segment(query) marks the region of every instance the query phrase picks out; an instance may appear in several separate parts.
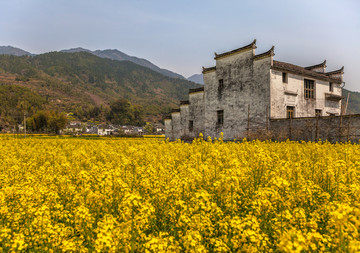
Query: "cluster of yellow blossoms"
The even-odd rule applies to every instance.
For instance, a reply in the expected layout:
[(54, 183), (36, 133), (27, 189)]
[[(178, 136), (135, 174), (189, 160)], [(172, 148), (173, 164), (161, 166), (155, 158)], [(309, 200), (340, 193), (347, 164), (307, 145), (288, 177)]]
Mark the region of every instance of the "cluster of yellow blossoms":
[(78, 138), (18, 139), (0, 136), (0, 251), (61, 252), (288, 252), (360, 252), (360, 149), (358, 144), (346, 144), (314, 143), (245, 141), (240, 143), (231, 142), (195, 140), (192, 144), (154, 139), (84, 139)]

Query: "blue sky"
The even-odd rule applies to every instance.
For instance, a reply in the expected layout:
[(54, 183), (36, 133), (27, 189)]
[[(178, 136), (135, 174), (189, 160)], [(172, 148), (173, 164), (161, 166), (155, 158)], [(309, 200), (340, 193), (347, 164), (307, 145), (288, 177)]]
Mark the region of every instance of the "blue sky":
[(257, 54), (266, 51), (274, 44), (275, 48), (275, 59), (303, 66), (317, 64), (327, 58), (328, 71), (337, 69), (344, 65), (346, 86), (350, 90), (360, 91), (360, 1), (354, 0), (335, 1), (331, 0), (274, 1), (205, 0), (51, 0), (0, 0), (0, 45), (11, 45), (33, 53), (41, 53), (76, 47), (84, 47), (92, 50), (112, 48), (134, 56), (147, 59), (159, 66), (186, 76), (201, 72), (201, 66), (214, 66), (214, 52), (220, 53), (240, 47), (257, 38)]

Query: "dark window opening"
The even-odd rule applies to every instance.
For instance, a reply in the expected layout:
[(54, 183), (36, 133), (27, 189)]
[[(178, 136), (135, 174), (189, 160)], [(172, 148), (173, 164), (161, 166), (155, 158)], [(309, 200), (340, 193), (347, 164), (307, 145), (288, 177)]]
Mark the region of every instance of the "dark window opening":
[(194, 124), (193, 120), (189, 120), (189, 130), (190, 132), (193, 131), (193, 122)]
[(217, 113), (217, 124), (219, 125), (223, 125), (224, 121), (224, 111), (222, 110), (218, 110)]
[(329, 91), (332, 92), (333, 92), (333, 83), (330, 82), (329, 85)]
[(284, 72), (282, 72), (282, 82), (284, 83), (288, 83), (288, 74)]
[(293, 106), (287, 106), (287, 118), (289, 119), (294, 118), (295, 112), (295, 107)]
[(304, 94), (305, 98), (309, 98), (311, 99), (315, 98), (315, 84), (314, 80), (312, 80), (304, 79)]
[(218, 91), (220, 97), (224, 88), (224, 84), (223, 79), (219, 79), (218, 84)]
[(223, 79), (219, 79), (219, 89), (223, 89), (224, 85)]
[(315, 109), (315, 116), (318, 117), (322, 116), (322, 110), (318, 109)]

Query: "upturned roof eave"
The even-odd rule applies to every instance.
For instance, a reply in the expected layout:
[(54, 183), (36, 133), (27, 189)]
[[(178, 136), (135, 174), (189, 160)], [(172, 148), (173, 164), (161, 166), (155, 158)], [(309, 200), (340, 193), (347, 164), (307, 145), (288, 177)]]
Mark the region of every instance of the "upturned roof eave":
[(318, 68), (326, 68), (326, 61), (325, 59), (322, 63), (310, 66), (304, 67), (304, 69), (309, 70), (315, 69)]
[(233, 50), (219, 54), (215, 53), (215, 55), (214, 59), (216, 60), (232, 55), (248, 50), (252, 49), (256, 49), (256, 39), (253, 39), (255, 40), (251, 43), (243, 47)]
[[(326, 81), (341, 84), (342, 80), (337, 78), (333, 78), (328, 76), (323, 73), (307, 70), (304, 68), (296, 65), (283, 62), (275, 61), (274, 60), (272, 68), (271, 69), (288, 72), (291, 73), (298, 75), (307, 77), (324, 81)], [(287, 67), (283, 67), (285, 66), (289, 66)], [(280, 66), (283, 65), (285, 65), (284, 66)]]

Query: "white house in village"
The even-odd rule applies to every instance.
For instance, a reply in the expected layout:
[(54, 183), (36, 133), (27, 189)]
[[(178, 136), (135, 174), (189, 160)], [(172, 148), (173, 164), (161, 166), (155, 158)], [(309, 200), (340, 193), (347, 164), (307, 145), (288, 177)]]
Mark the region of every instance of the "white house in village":
[(183, 138), (195, 138), (202, 132), (204, 136), (219, 137), (220, 133), (224, 132), (224, 139), (244, 138), (246, 132), (248, 121), (251, 120), (253, 126), (263, 127), (268, 124), (270, 119), (341, 115), (341, 104), (344, 68), (326, 73), (326, 61), (316, 65), (306, 67), (302, 67), (288, 63), (274, 60), (274, 46), (269, 51), (255, 55), (256, 39), (251, 44), (222, 54), (215, 54), (216, 66), (208, 68), (203, 68), (204, 87), (189, 90), (189, 101), (181, 101), (179, 109), (172, 110), (171, 117), (165, 119), (165, 135), (172, 140)]

